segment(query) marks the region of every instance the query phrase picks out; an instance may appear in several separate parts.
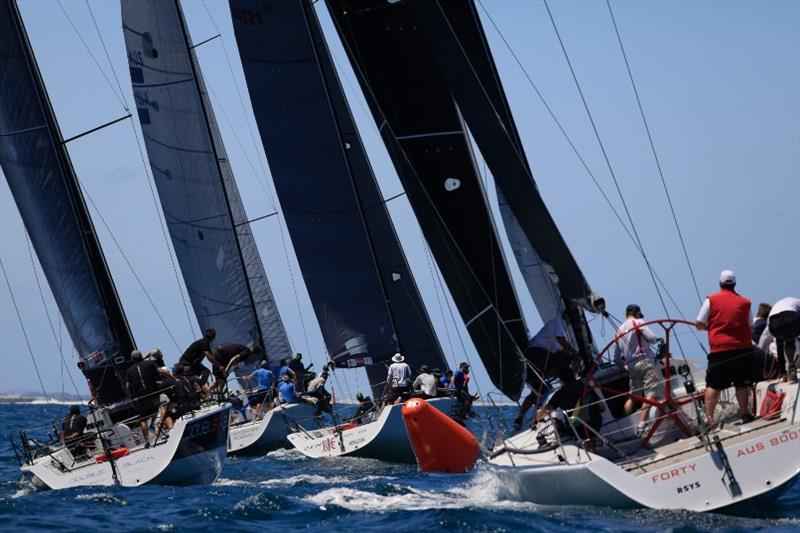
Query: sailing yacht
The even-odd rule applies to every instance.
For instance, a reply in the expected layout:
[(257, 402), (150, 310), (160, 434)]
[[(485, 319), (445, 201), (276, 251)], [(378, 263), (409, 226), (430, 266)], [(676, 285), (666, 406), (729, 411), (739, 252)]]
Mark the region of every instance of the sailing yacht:
[(136, 486), (148, 483), (188, 484), (213, 482), (220, 473), (225, 456), (230, 405), (203, 407), (181, 417), (167, 436), (160, 432), (151, 447), (130, 427), (138, 427), (140, 421), (124, 391), (125, 372), (131, 365), (130, 354), (135, 344), (84, 200), (15, 1), (4, 0), (0, 7), (0, 164), (75, 348), (93, 397), (93, 410), (79, 445), (65, 445), (56, 433), (41, 437), (41, 431), (23, 432), (19, 449), (15, 446), (23, 477), (37, 487), (58, 489), (86, 485), (109, 485)]
[[(274, 367), (293, 353), (272, 293), (232, 171), (179, 1), (139, 1), (123, 0), (120, 4), (132, 86), (150, 164), (173, 245), (200, 329), (215, 328), (218, 340), (263, 346), (264, 358), (253, 356), (233, 370), (238, 379), (232, 382), (246, 391), (251, 387), (244, 378), (266, 360)], [(247, 408), (232, 413), (229, 447), (229, 453), (258, 454), (288, 445), (288, 419), (313, 420), (315, 407), (307, 403), (295, 403), (260, 412)]]
[[(487, 459), (491, 471), (499, 477), (508, 496), (541, 504), (588, 504), (710, 511), (756, 498), (777, 496), (800, 474), (800, 433), (797, 384), (763, 380), (755, 387), (753, 401), (763, 415), (753, 421), (731, 424), (730, 413), (719, 413), (722, 427), (712, 431), (705, 427), (699, 402), (703, 384), (686, 360), (670, 354), (677, 344), (674, 329), (682, 320), (655, 321), (667, 341), (658, 367), (663, 375), (664, 398), (649, 403), (658, 416), (643, 439), (636, 437), (634, 415), (625, 416), (619, 406), (620, 397), (628, 395), (627, 385), (619, 389), (620, 369), (611, 364), (607, 355), (610, 345), (600, 352), (595, 349), (583, 313), (603, 311), (605, 303), (590, 290), (537, 191), (473, 2), (411, 0), (391, 5), (347, 0), (328, 0), (332, 14), (391, 153), (393, 145), (413, 167), (415, 146), (407, 144), (426, 137), (401, 129), (416, 115), (411, 107), (392, 119), (404, 100), (418, 104), (422, 99), (409, 94), (423, 85), (426, 98), (437, 98), (435, 111), (463, 118), (495, 179), (503, 218), (517, 260), (543, 319), (566, 308), (572, 332), (584, 356), (587, 373), (580, 407), (569, 417), (558, 411), (545, 426), (527, 429), (501, 441)], [(501, 374), (489, 372), (493, 382), (511, 398), (518, 398), (520, 381), (502, 383)], [(602, 424), (598, 429), (580, 419), (593, 409), (604, 410)], [(536, 259), (539, 269), (525, 269), (525, 257)], [(458, 130), (427, 133), (454, 137)], [(542, 300), (549, 292), (559, 304)], [(423, 155), (430, 153), (432, 146), (423, 145)], [(734, 395), (732, 390), (722, 393), (728, 399)]]
[[(444, 371), (448, 366), (402, 249), (347, 102), (313, 5), (302, 1), (277, 2), (267, 7), (259, 1), (231, 1), (234, 28), (256, 121), (297, 258), (335, 373), (365, 369), (376, 402), (392, 384), (387, 384), (387, 362), (398, 351), (413, 369), (425, 364)], [(369, 423), (341, 425), (320, 429), (303, 423), (288, 439), (302, 452), (313, 457), (354, 454), (389, 460), (414, 461), (413, 453), (400, 414), (401, 405), (392, 405), (373, 415)], [(456, 402), (452, 398), (433, 399), (432, 403), (448, 414)], [(329, 446), (333, 435), (338, 445)]]

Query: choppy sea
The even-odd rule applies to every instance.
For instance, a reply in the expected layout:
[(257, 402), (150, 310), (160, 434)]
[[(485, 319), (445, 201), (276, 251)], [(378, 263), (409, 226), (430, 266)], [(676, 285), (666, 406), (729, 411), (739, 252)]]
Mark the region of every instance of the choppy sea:
[[(220, 479), (211, 486), (181, 487), (150, 486), (132, 489), (109, 487), (34, 492), (19, 485), (19, 468), (7, 438), (21, 429), (63, 418), (68, 408), (62, 405), (0, 404), (0, 525), (1, 532), (55, 529), (62, 531), (144, 531), (153, 530), (240, 531), (313, 529), (350, 532), (381, 531), (385, 532), (446, 530), (492, 531), (590, 531), (603, 530), (639, 533), (653, 531), (800, 531), (800, 482), (774, 503), (737, 509), (735, 513), (693, 513), (681, 511), (620, 510), (592, 507), (544, 507), (504, 500), (503, 491), (490, 473), (479, 465), (470, 475), (422, 475), (414, 465), (399, 465), (357, 458), (317, 461), (308, 460), (295, 450), (282, 450), (257, 458), (228, 458)], [(512, 418), (515, 413), (510, 407), (506, 414)]]

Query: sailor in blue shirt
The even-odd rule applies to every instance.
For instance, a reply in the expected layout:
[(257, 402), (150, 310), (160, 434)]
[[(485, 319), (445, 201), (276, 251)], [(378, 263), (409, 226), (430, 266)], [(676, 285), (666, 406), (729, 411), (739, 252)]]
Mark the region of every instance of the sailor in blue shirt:
[(268, 369), (268, 364), (265, 360), (261, 365), (262, 366), (247, 377), (248, 380), (255, 380), (259, 389), (271, 389), (275, 383), (275, 377), (273, 372)]
[(279, 397), (282, 403), (297, 403), (294, 385), (288, 374), (284, 374), (281, 378), (281, 382), (279, 386)]

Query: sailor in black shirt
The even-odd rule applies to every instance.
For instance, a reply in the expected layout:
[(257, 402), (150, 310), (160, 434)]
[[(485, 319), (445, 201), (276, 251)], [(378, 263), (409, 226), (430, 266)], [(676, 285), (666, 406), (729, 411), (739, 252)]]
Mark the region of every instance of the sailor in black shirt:
[(189, 374), (199, 376), (203, 383), (207, 382), (210, 372), (202, 363), (203, 359), (209, 357), (211, 361), (213, 357), (210, 344), (216, 336), (216, 331), (212, 328), (206, 329), (202, 338), (195, 341), (186, 349), (179, 360), (178, 365), (190, 367)]
[(254, 354), (259, 354), (261, 351), (260, 347), (256, 345), (247, 346), (243, 344), (234, 342), (228, 342), (212, 348), (212, 353), (214, 361), (213, 373), (216, 379), (214, 386), (221, 392), (224, 388), (227, 377), (230, 371), (240, 363), (244, 362)]
[(70, 449), (74, 456), (83, 454), (85, 450), (82, 437), (87, 425), (87, 419), (80, 414), (80, 409), (78, 405), (72, 405), (70, 408), (70, 414), (64, 421), (62, 425), (62, 437), (63, 441)]
[(144, 360), (139, 350), (134, 350), (131, 355), (134, 364), (128, 370), (126, 376), (126, 390), (133, 403), (134, 408), (141, 417), (140, 424), (145, 442), (149, 448), (149, 417), (157, 412), (160, 404), (159, 397), (159, 381), (163, 375), (168, 375), (167, 369), (159, 369), (152, 360)]

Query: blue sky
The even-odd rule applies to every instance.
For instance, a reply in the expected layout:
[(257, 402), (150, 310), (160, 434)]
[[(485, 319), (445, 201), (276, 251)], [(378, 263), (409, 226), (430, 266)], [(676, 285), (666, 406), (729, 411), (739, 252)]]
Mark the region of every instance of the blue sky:
[[(612, 5), (702, 294), (713, 292), (721, 268), (737, 270), (740, 292), (757, 302), (800, 294), (800, 2), (617, 2)], [(167, 324), (163, 326), (96, 212), (92, 213), (139, 347), (161, 347), (170, 363), (198, 333), (196, 324), (186, 313), (148, 183), (149, 168), (142, 164), (130, 120), (69, 144), (74, 164), (84, 185)], [(618, 46), (605, 2), (551, 2), (551, 9), (647, 253), (683, 313), (692, 318), (699, 307)], [(613, 314), (620, 316), (628, 302), (639, 302), (649, 319), (664, 316), (643, 261), (487, 19), (484, 25), (541, 193), (591, 285), (605, 296)], [(21, 9), (65, 138), (126, 114), (85, 2), (63, 2), (63, 6), (111, 82), (109, 86), (56, 2), (21, 2)], [(274, 212), (267, 166), (252, 117), (226, 2), (183, 2), (195, 43), (221, 32), (223, 36), (197, 48), (232, 164), (250, 217)], [(542, 2), (484, 0), (484, 4), (617, 209), (621, 205)], [(0, 187), (0, 250), (47, 390), (73, 390), (61, 367), (58, 343), (50, 331), (34, 277), (20, 219), (4, 179)], [(272, 217), (253, 226), (292, 344), (320, 366), (325, 359), (321, 336), (290, 247), (285, 252), (278, 219)], [(492, 389), (462, 326), (452, 323), (408, 203), (395, 199), (389, 208), (451, 365), (467, 358), (474, 364), (477, 384), (484, 394)], [(0, 391), (39, 388), (31, 359), (5, 284), (0, 290)], [(330, 24), (323, 2), (316, 3), (363, 137), (386, 197), (401, 189)], [(109, 1), (89, 1), (127, 102), (132, 102), (118, 3)], [(360, 372), (336, 372), (337, 394), (349, 397), (366, 384)], [(541, 324), (529, 298), (523, 296), (524, 310), (531, 330)], [(596, 320), (592, 326), (602, 346), (613, 333)], [(75, 359), (64, 331), (64, 357), (73, 369)], [(57, 310), (45, 287), (46, 306), (53, 317)], [(80, 391), (86, 391), (80, 376), (73, 370)], [(688, 356), (701, 358), (698, 348)]]

